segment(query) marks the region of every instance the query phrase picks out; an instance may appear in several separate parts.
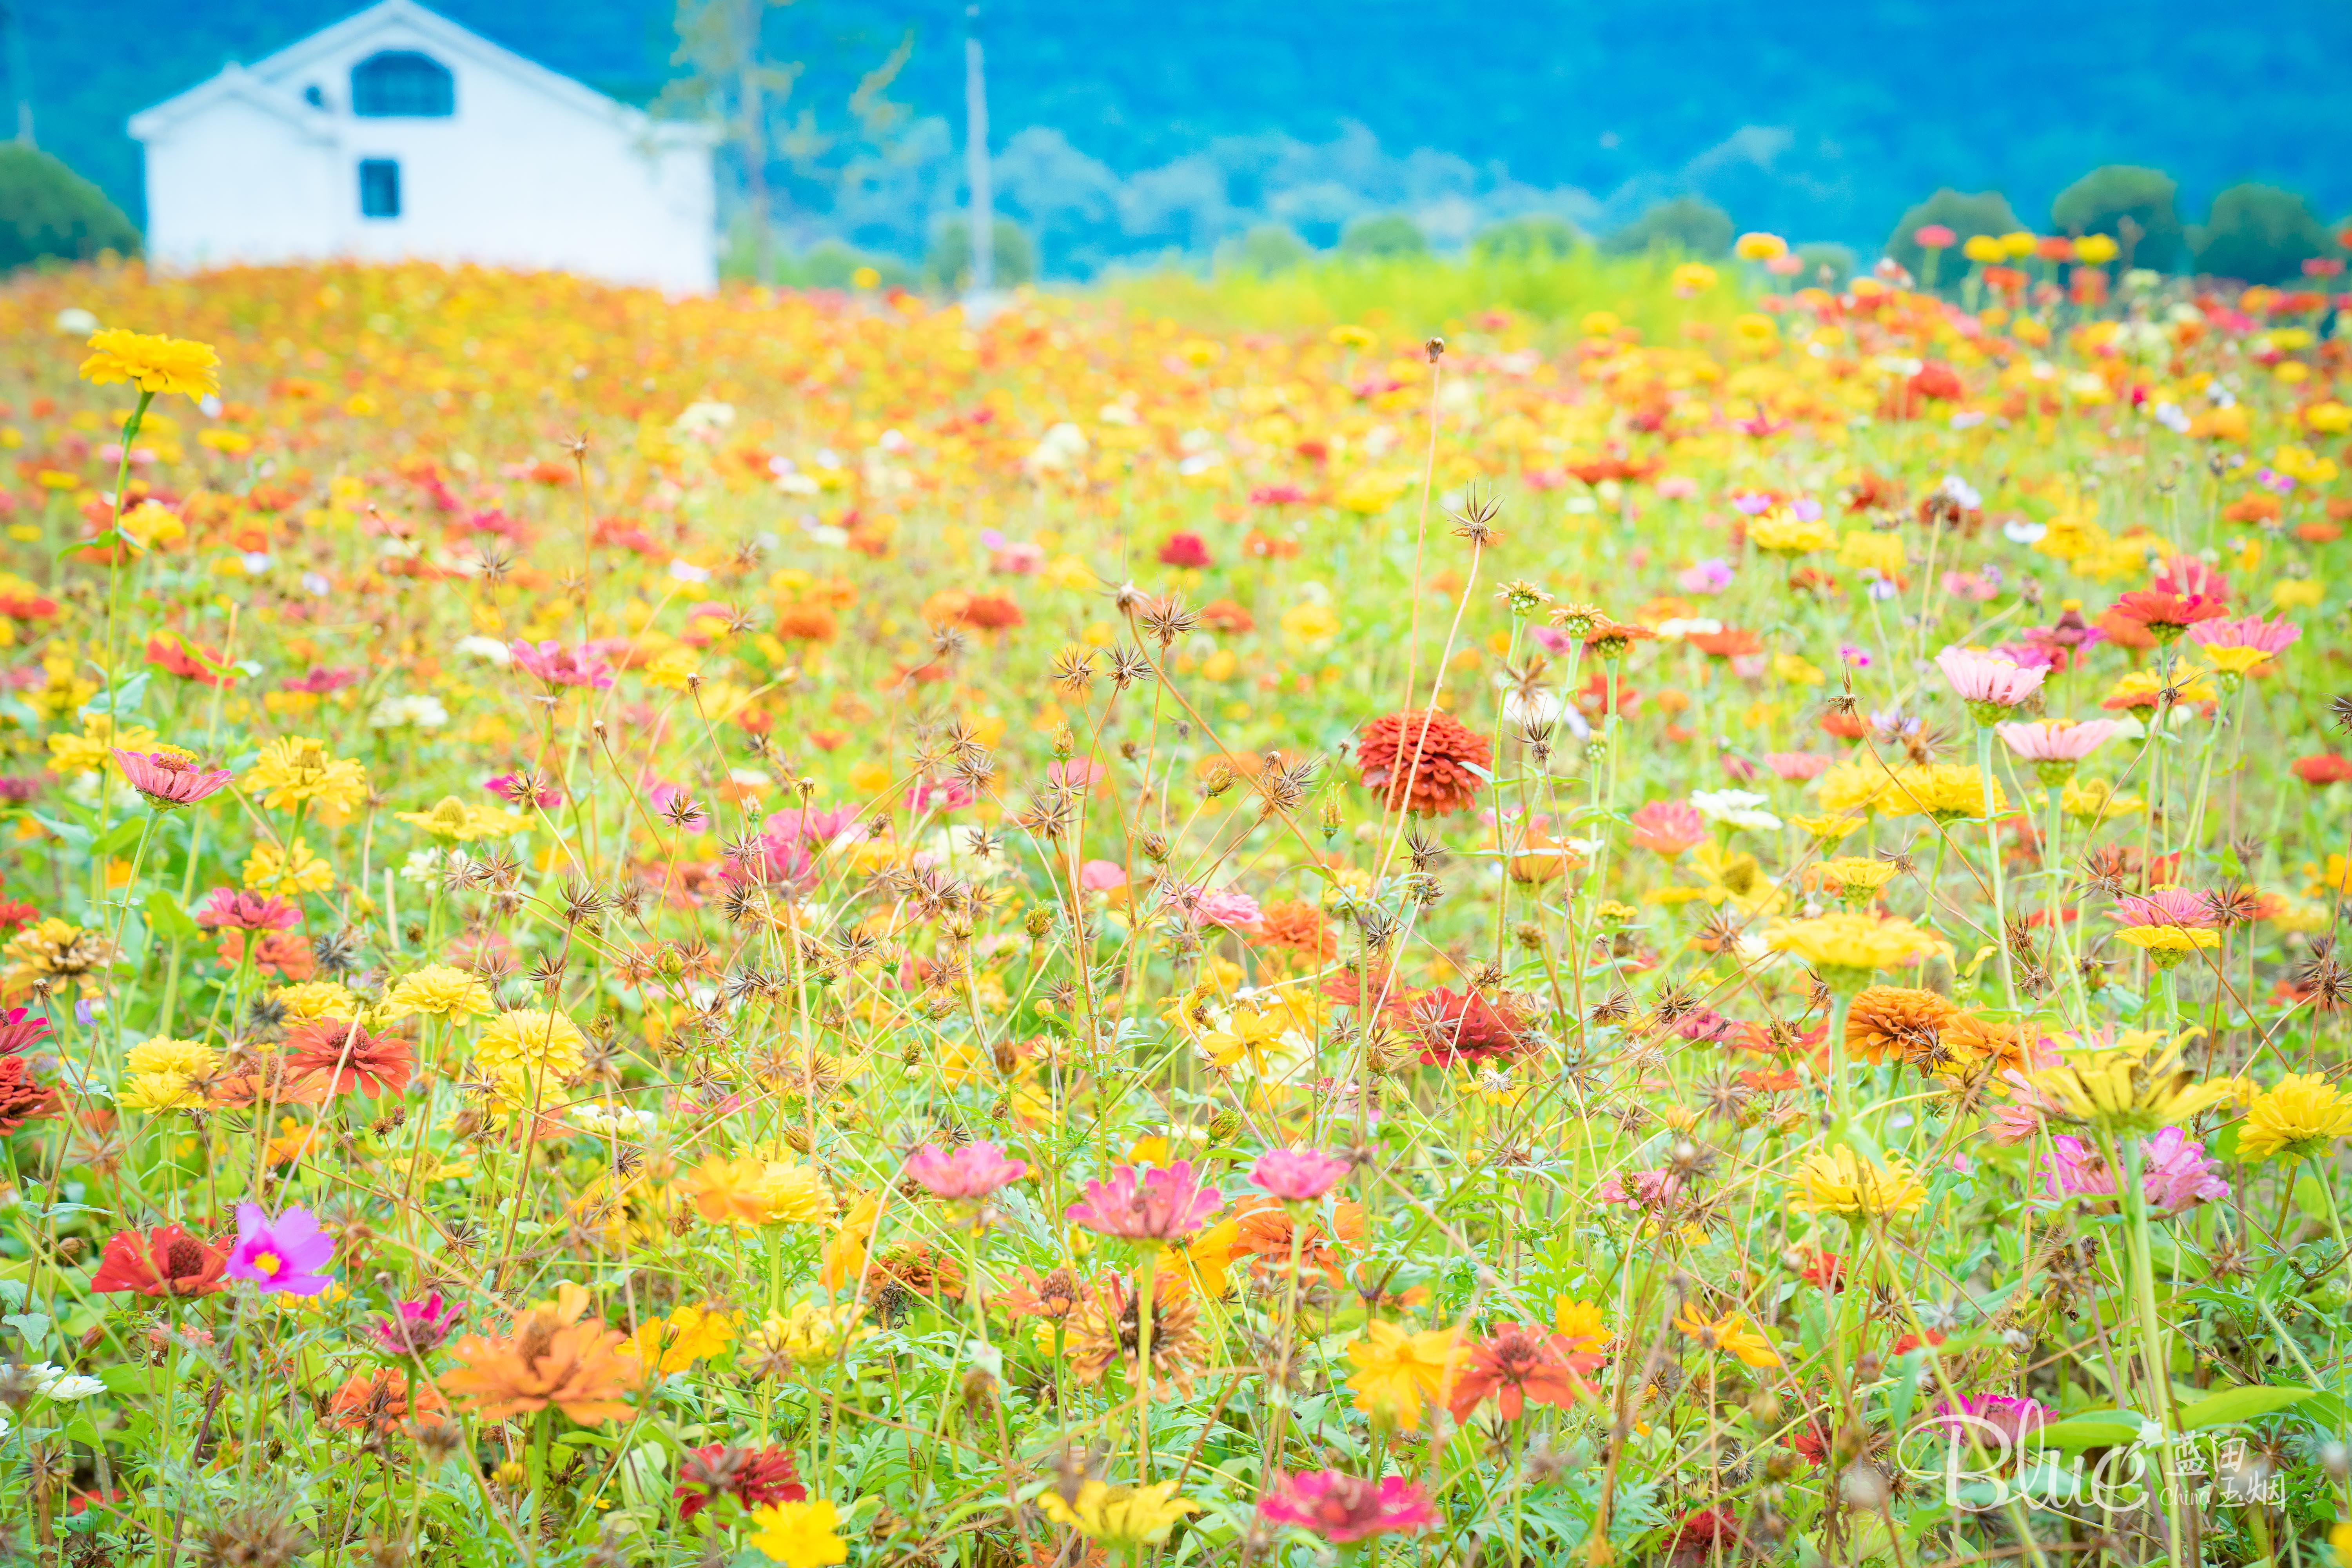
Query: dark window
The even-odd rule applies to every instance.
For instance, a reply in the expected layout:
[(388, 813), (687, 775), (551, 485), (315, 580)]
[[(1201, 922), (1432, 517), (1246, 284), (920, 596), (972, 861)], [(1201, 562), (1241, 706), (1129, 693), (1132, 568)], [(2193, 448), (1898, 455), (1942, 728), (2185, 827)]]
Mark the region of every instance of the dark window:
[(365, 159), (359, 163), (360, 214), (366, 218), (388, 219), (400, 217), (402, 209), (399, 163), (389, 159)]
[(427, 56), (411, 51), (382, 51), (352, 68), (352, 113), (362, 117), (446, 117), (454, 114), (454, 79), (446, 68)]
[(323, 89), (316, 83), (305, 86), (302, 95), (305, 101), (311, 107), (323, 109), (326, 103)]

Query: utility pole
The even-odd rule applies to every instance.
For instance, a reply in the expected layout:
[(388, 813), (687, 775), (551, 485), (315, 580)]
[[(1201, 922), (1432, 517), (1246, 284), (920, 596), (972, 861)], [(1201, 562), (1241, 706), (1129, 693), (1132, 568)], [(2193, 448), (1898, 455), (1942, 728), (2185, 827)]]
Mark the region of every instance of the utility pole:
[(980, 37), (980, 0), (971, 0), (966, 8), (967, 34), (966, 45), (967, 174), (971, 198), (971, 294), (982, 299), (992, 291), (993, 281), (993, 214), (982, 47)]

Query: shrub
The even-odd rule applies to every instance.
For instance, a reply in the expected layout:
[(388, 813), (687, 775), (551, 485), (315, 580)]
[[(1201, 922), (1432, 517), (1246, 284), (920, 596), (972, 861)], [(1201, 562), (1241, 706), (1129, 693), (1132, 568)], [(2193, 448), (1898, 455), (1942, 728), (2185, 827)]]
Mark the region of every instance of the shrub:
[(75, 261), (94, 259), (102, 250), (136, 254), (142, 237), (131, 221), (95, 186), (52, 155), (24, 145), (0, 145), (0, 272), (11, 271), (44, 260)]
[(2248, 183), (2228, 187), (2215, 197), (2206, 224), (2190, 231), (2189, 239), (2197, 272), (2255, 283), (2277, 283), (2297, 277), (2304, 260), (2334, 254), (2336, 246), (2305, 197), (2277, 187)]
[(2176, 210), (2177, 184), (2160, 170), (2127, 165), (2105, 165), (2089, 173), (2060, 193), (2052, 205), (2052, 222), (2055, 231), (2075, 237), (2099, 233), (2115, 238), (2121, 248), (2123, 266), (2165, 271), (2177, 269), (2185, 256), (2184, 230)]
[(1423, 231), (1412, 218), (1401, 213), (1385, 213), (1363, 216), (1348, 223), (1338, 246), (1341, 254), (1351, 258), (1395, 258), (1425, 255), (1430, 247)]
[[(1940, 226), (1954, 232), (1954, 252), (1973, 236), (2011, 234), (2024, 226), (2001, 194), (1992, 191), (1965, 194), (1946, 186), (1906, 211), (1885, 246), (1885, 254), (1916, 276), (1921, 276), (1927, 253), (1914, 237), (1922, 226)], [(1956, 258), (1941, 265), (1948, 279), (1958, 277), (1964, 265)]]
[(1608, 236), (1601, 247), (1614, 254), (1633, 254), (1656, 249), (1677, 250), (1704, 259), (1727, 255), (1733, 240), (1735, 226), (1730, 216), (1720, 208), (1698, 197), (1685, 196), (1653, 205), (1632, 223)]
[[(924, 263), (924, 275), (934, 287), (951, 292), (970, 287), (971, 268), (971, 223), (969, 217), (961, 214), (938, 227)], [(992, 237), (993, 286), (1001, 288), (1016, 286), (1034, 279), (1037, 268), (1037, 253), (1034, 243), (1021, 226), (1009, 218), (996, 218)]]
[(1479, 231), (1472, 242), (1473, 254), (1483, 258), (1529, 259), (1566, 256), (1586, 242), (1585, 234), (1566, 219), (1553, 214), (1525, 214), (1491, 224)]
[(1242, 236), (1221, 244), (1214, 258), (1217, 269), (1246, 272), (1260, 276), (1274, 276), (1301, 264), (1315, 254), (1314, 249), (1286, 225), (1276, 223), (1255, 226)]

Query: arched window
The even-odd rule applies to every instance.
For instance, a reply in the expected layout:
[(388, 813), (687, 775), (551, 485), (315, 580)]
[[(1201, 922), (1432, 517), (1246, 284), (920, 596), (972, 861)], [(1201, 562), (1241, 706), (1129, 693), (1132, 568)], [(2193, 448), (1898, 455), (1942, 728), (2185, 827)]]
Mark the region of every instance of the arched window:
[(446, 117), (454, 114), (454, 78), (446, 68), (427, 56), (413, 51), (382, 51), (360, 62), (352, 70), (352, 112), (361, 117)]

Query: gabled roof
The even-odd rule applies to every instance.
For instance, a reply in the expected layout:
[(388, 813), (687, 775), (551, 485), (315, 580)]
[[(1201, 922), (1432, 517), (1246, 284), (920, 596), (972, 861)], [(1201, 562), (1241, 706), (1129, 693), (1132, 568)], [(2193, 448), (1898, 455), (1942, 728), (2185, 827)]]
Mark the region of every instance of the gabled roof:
[(500, 74), (573, 110), (603, 117), (616, 117), (662, 139), (716, 140), (709, 127), (658, 121), (480, 37), (414, 0), (380, 0), (375, 4), (247, 67), (231, 65), (209, 80), (131, 117), (128, 129), (134, 139), (149, 140), (231, 92), (259, 103), (267, 94), (272, 110), (296, 119), (309, 132), (322, 133), (321, 115), (300, 100), (297, 82), (320, 61), (382, 36), (394, 44), (415, 44)]

